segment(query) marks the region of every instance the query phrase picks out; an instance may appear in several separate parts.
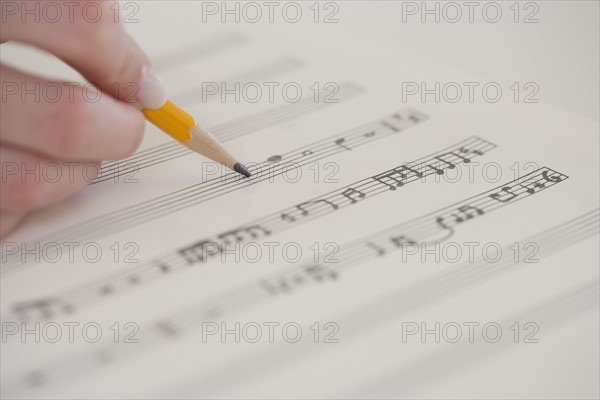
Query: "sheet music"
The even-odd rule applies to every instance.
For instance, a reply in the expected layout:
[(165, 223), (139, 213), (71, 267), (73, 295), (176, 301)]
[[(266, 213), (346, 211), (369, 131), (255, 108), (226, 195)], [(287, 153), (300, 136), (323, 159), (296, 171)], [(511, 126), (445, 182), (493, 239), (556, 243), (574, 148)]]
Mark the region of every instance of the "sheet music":
[[(34, 216), (2, 243), (1, 296), (2, 342), (2, 395), (20, 398), (117, 397), (213, 398), (218, 397), (449, 397), (521, 394), (592, 397), (598, 394), (598, 313), (599, 147), (598, 124), (551, 105), (514, 103), (507, 92), (500, 102), (474, 101), (440, 102), (405, 96), (406, 82), (486, 82), (466, 72), (334, 27), (319, 30), (287, 29), (273, 36), (274, 26), (210, 27), (198, 36), (181, 33), (193, 22), (195, 2), (189, 2), (190, 13), (177, 12), (178, 26), (158, 33), (145, 23), (131, 28), (153, 58), (173, 100), (195, 115), (251, 169), (253, 177), (246, 180), (190, 152), (150, 125), (141, 148), (128, 159), (105, 162), (98, 177), (78, 196)], [(266, 91), (257, 102), (224, 94), (237, 83), (254, 83)], [(286, 82), (303, 90), (293, 101), (280, 95)], [(148, 8), (167, 17), (175, 12), (160, 1)], [(278, 83), (274, 102), (268, 99), (265, 82)], [(423, 327), (437, 331), (421, 337)], [(31, 333), (22, 338), (24, 327), (40, 334)]]

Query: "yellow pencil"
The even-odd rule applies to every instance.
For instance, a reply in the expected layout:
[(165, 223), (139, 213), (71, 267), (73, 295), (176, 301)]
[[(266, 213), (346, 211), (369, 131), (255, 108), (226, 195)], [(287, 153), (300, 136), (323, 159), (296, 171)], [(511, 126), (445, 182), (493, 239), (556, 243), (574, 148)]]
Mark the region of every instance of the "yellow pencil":
[(218, 142), (210, 132), (196, 123), (193, 117), (173, 103), (168, 100), (161, 108), (155, 109), (142, 109), (146, 119), (190, 149), (239, 173), (247, 177), (251, 175), (247, 168), (242, 164), (236, 161), (234, 157)]

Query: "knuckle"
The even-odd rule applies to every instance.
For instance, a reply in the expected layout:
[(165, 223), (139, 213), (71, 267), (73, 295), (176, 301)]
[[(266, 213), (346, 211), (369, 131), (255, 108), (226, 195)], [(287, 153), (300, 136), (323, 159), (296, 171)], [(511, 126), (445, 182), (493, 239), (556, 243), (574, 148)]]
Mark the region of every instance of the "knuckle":
[(104, 2), (95, 2), (96, 10), (91, 10), (87, 13), (81, 13), (80, 17), (74, 27), (75, 27), (78, 40), (81, 46), (89, 51), (106, 50), (114, 43), (114, 30), (120, 26), (111, 17), (110, 11)]

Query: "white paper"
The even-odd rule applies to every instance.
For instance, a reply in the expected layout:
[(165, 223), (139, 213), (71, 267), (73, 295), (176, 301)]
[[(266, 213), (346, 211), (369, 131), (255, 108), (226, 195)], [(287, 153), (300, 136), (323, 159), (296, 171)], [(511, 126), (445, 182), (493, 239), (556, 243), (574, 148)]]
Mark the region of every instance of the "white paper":
[[(177, 10), (178, 24), (170, 31), (156, 32), (143, 23), (132, 30), (152, 55), (172, 97), (214, 132), (238, 158), (255, 172), (255, 178), (244, 180), (194, 155), (149, 124), (142, 148), (130, 159), (106, 163), (98, 181), (64, 204), (40, 212), (3, 242), (2, 295), (3, 334), (11, 323), (33, 329), (39, 321), (40, 343), (18, 332), (2, 343), (2, 395), (26, 398), (145, 397), (415, 397), (552, 396), (594, 397), (598, 395), (598, 124), (545, 104), (515, 103), (509, 91), (498, 101), (421, 101), (418, 95), (403, 99), (406, 82), (460, 82), (481, 82), (477, 96), (486, 80), (406, 51), (345, 32), (340, 28), (279, 30), (275, 24), (227, 29), (207, 27), (200, 37), (180, 32), (193, 23), (195, 3), (187, 14)], [(256, 83), (266, 90), (263, 82), (295, 83), (305, 95), (297, 102), (262, 97), (259, 102), (221, 100), (218, 95), (202, 100), (202, 82)], [(439, 323), (439, 344), (433, 334), (403, 336), (412, 326), (434, 328)], [(84, 340), (83, 325), (90, 324), (86, 339), (99, 327), (102, 338), (95, 344)], [(151, 12), (168, 15), (176, 11), (158, 2)], [(22, 246), (36, 247), (40, 247), (22, 263)], [(48, 341), (58, 325), (63, 335), (55, 344)], [(487, 342), (498, 325), (502, 331), (497, 342)], [(76, 323), (73, 342), (68, 341), (68, 323)], [(422, 252), (413, 243), (434, 246), (431, 253)], [(473, 344), (468, 337), (468, 322), (476, 329)], [(461, 327), (463, 336), (453, 344), (455, 326)], [(216, 246), (229, 246), (230, 251), (212, 255)], [(463, 255), (455, 262), (449, 262), (458, 247)], [(68, 243), (72, 243), (74, 258), (69, 260)], [(480, 332), (489, 323), (489, 338)], [(310, 86), (320, 89), (318, 101)], [(253, 263), (258, 248), (263, 254)]]

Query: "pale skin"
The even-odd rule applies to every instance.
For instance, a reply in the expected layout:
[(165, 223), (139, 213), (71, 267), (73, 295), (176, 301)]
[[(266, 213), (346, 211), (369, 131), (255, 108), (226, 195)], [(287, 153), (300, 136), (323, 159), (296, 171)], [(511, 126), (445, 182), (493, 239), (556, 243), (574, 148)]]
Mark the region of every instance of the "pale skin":
[[(34, 96), (3, 95), (0, 111), (0, 160), (11, 173), (4, 173), (0, 182), (0, 238), (4, 238), (18, 227), (28, 215), (37, 210), (61, 201), (75, 194), (87, 185), (99, 169), (90, 164), (127, 157), (137, 149), (144, 133), (145, 121), (140, 107), (159, 108), (166, 99), (164, 88), (154, 73), (149, 58), (127, 33), (108, 8), (113, 2), (96, 2), (103, 10), (101, 19), (92, 23), (77, 12), (56, 22), (25, 20), (19, 14), (3, 16), (0, 34), (0, 43), (12, 41), (34, 46), (52, 54), (79, 72), (85, 79), (104, 92), (98, 101), (90, 103), (82, 93), (83, 86), (75, 87), (73, 96), (62, 95), (55, 102), (45, 101), (42, 95), (38, 102)], [(36, 82), (43, 84), (53, 80), (32, 75), (2, 64), (0, 68), (0, 79), (5, 89), (7, 82), (18, 89), (24, 83), (28, 89), (34, 87)], [(37, 180), (35, 174), (21, 174), (21, 168), (30, 171), (49, 163), (62, 169), (61, 179), (57, 181)], [(131, 88), (133, 82), (135, 90), (115, 91), (115, 87)]]

